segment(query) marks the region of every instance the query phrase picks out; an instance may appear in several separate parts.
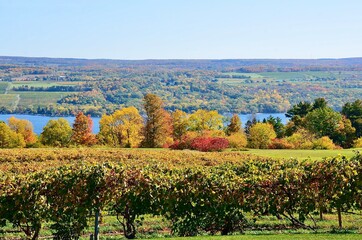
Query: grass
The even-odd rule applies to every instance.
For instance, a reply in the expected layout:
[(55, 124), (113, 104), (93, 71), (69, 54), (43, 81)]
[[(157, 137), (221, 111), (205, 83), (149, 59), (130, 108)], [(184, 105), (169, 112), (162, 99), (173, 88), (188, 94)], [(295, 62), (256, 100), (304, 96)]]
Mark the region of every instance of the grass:
[(81, 82), (63, 82), (45, 81), (15, 81), (11, 82), (12, 87), (19, 87), (25, 85), (29, 86), (30, 87), (43, 87), (60, 86), (69, 86), (76, 85)]
[[(306, 82), (310, 84), (312, 80), (313, 81), (318, 80), (318, 83), (330, 87), (332, 86), (330, 80), (334, 81), (341, 78), (356, 79), (361, 72), (350, 72), (346, 71), (344, 72), (314, 71), (306, 71), (302, 72), (272, 72), (250, 73), (243, 73), (229, 72), (222, 74), (222, 77), (218, 80), (223, 83), (234, 86), (239, 85), (243, 85), (247, 86), (251, 84), (249, 81), (252, 81), (253, 86), (275, 85), (277, 86), (281, 81), (290, 82), (296, 82), (300, 83), (302, 82)], [(229, 76), (240, 76), (251, 77), (243, 79), (236, 78), (232, 78)], [(266, 82), (262, 82), (265, 78)], [(323, 79), (323, 81), (319, 80)]]
[[(236, 239), (259, 239), (263, 240), (286, 239), (308, 239), (312, 240), (337, 239), (361, 239), (362, 220), (360, 214), (342, 214), (345, 227), (344, 230), (337, 230), (337, 218), (336, 214), (324, 214), (325, 220), (320, 221), (316, 220), (318, 228), (316, 231), (297, 229), (290, 229), (286, 228), (279, 230), (254, 230), (246, 229), (243, 234), (237, 233), (230, 236), (221, 236), (218, 234), (214, 236), (203, 235), (194, 237), (173, 237), (170, 231), (170, 223), (161, 217), (157, 216), (145, 215), (142, 224), (137, 226), (137, 239), (170, 239), (174, 240), (179, 239), (201, 240)], [(122, 234), (122, 228), (116, 217), (108, 214), (105, 211), (100, 226), (100, 239), (125, 239)], [(273, 227), (282, 224), (288, 226), (287, 222), (271, 216), (263, 216), (255, 221), (255, 226)], [(88, 228), (84, 230), (81, 239), (85, 240), (89, 239), (89, 235), (94, 231), (93, 227), (94, 219), (90, 218)], [(18, 239), (22, 237), (24, 233), (16, 232), (11, 233), (0, 234), (0, 239), (4, 238), (9, 239)], [(52, 232), (50, 228), (51, 223), (45, 223), (40, 234), (43, 238), (52, 236)], [(13, 230), (12, 226), (9, 224), (2, 230)], [(305, 223), (312, 225), (311, 220)], [(253, 216), (246, 216), (250, 219)]]
[(175, 240), (183, 239), (198, 240), (216, 240), (220, 239), (231, 240), (237, 239), (246, 240), (258, 239), (265, 240), (288, 240), (292, 239), (315, 240), (330, 240), (339, 239), (348, 240), (361, 239), (362, 237), (360, 234), (274, 234), (272, 235), (246, 235), (224, 236), (202, 236), (198, 237), (176, 238), (168, 238), (166, 239)]
[(9, 108), (13, 107), (16, 100), (16, 94), (0, 94), (0, 107), (5, 107)]
[(0, 82), (0, 94), (6, 93), (5, 92), (8, 85), (8, 82)]
[(288, 159), (290, 158), (305, 159), (309, 158), (313, 160), (325, 158), (323, 157), (333, 157), (339, 155), (350, 157), (354, 156), (356, 151), (358, 151), (362, 152), (362, 148), (358, 148), (360, 149), (350, 149), (328, 150), (304, 150), (276, 149), (250, 149), (250, 150), (246, 152), (255, 155), (264, 157), (268, 157), (280, 159)]
[(14, 95), (19, 94), (20, 96), (20, 101), (18, 106), (23, 107), (28, 107), (29, 105), (40, 106), (46, 106), (51, 103), (56, 104), (57, 101), (63, 96), (70, 94), (67, 92), (22, 92), (12, 91), (9, 93), (16, 94)]

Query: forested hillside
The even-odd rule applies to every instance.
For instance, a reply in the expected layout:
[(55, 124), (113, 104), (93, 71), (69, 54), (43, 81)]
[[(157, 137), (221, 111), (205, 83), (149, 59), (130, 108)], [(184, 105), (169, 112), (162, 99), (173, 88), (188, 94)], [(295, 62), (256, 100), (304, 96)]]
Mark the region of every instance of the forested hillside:
[(164, 99), (166, 110), (180, 109), (187, 112), (192, 112), (197, 109), (216, 110), (220, 112), (245, 113), (266, 112), (285, 112), (293, 105), (301, 101), (310, 101), (323, 96), (335, 110), (340, 110), (344, 103), (356, 101), (362, 94), (362, 58), (338, 59), (301, 60), (155, 60), (104, 60), (35, 58), (13, 57), (0, 57), (0, 113), (22, 113), (56, 115), (73, 115), (79, 111), (96, 116), (113, 112), (121, 107), (134, 106), (140, 110), (143, 96), (147, 93), (155, 93)]

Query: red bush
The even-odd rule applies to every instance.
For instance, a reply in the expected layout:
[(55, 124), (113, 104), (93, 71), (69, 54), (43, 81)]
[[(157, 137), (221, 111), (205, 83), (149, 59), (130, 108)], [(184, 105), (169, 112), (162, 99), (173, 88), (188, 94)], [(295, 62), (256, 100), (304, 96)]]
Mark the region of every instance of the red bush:
[(206, 152), (213, 151), (220, 151), (227, 148), (229, 144), (228, 140), (224, 138), (214, 137), (198, 137), (194, 139), (193, 140), (190, 147), (195, 150)]

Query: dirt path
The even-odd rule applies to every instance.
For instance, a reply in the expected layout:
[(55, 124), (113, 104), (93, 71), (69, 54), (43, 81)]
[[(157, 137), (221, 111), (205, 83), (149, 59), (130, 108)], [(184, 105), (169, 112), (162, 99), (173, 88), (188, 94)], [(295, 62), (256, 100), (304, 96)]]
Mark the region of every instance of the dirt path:
[(18, 99), (15, 100), (13, 110), (15, 111), (17, 109), (20, 99), (20, 95), (19, 94), (15, 97)]
[(11, 88), (11, 83), (8, 83), (6, 90), (5, 88), (5, 93), (3, 94), (8, 94), (8, 92)]

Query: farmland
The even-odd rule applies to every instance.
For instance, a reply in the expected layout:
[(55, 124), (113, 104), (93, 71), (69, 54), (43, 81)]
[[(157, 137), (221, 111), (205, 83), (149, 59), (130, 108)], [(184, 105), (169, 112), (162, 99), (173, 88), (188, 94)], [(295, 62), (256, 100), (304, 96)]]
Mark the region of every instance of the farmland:
[[(301, 101), (312, 101), (317, 98), (324, 97), (334, 109), (340, 110), (344, 103), (356, 100), (362, 93), (362, 68), (359, 59), (333, 60), (230, 60), (209, 61), (205, 60), (160, 60), (138, 61), (95, 60), (24, 58), (0, 58), (0, 98), (8, 87), (8, 94), (17, 94), (21, 98), (15, 108), (12, 99), (1, 101), (0, 106), (2, 113), (22, 113), (56, 115), (71, 115), (79, 109), (94, 116), (99, 116), (105, 113), (110, 113), (122, 107), (134, 106), (142, 110), (142, 97), (147, 93), (151, 92), (161, 97), (165, 102), (165, 108), (172, 111), (178, 109), (188, 112), (192, 112), (198, 109), (218, 110), (219, 112), (246, 113), (262, 112), (267, 113), (285, 112), (293, 105)], [(43, 101), (39, 102), (35, 97), (40, 91)], [(31, 60), (32, 64), (27, 64)]]
[[(308, 197), (323, 191), (334, 191), (334, 189), (347, 189), (345, 183), (357, 181), (360, 169), (360, 155), (352, 155), (352, 150), (332, 150), (318, 151), (312, 156), (313, 151), (297, 150), (289, 150), (285, 152), (274, 150), (231, 151), (207, 153), (186, 150), (180, 151), (161, 149), (74, 148), (65, 149), (53, 148), (0, 150), (0, 172), (2, 184), (0, 190), (1, 212), (5, 217), (18, 208), (26, 214), (31, 213), (33, 208), (22, 208), (29, 206), (45, 210), (46, 216), (39, 212), (38, 219), (43, 222), (39, 236), (50, 236), (58, 233), (53, 222), (58, 221), (65, 228), (63, 221), (69, 220), (53, 218), (51, 206), (75, 217), (82, 217), (75, 221), (86, 221), (80, 234), (82, 239), (87, 239), (93, 230), (94, 214), (91, 208), (93, 200), (87, 206), (79, 205), (87, 202), (91, 178), (98, 176), (102, 215), (100, 229), (101, 239), (121, 239), (124, 232), (116, 217), (117, 209), (112, 208), (117, 200), (117, 206), (123, 206), (123, 199), (129, 207), (143, 206), (134, 209), (137, 213), (137, 236), (141, 238), (169, 237), (173, 235), (184, 235), (192, 225), (183, 225), (184, 214), (190, 210), (194, 211), (195, 234), (209, 234), (210, 228), (197, 223), (210, 224), (215, 228), (219, 222), (208, 223), (208, 219), (217, 220), (215, 214), (223, 219), (230, 210), (235, 218), (241, 207), (243, 212), (239, 221), (233, 222), (234, 235), (241, 231), (246, 235), (226, 237), (232, 239), (327, 239), (357, 239), (362, 228), (357, 195), (341, 192), (336, 193), (332, 199), (330, 193), (323, 195), (326, 208), (321, 219), (318, 209), (304, 209), (304, 205), (314, 202)], [(19, 229), (8, 222), (1, 228), (0, 237), (15, 238), (25, 235)], [(344, 205), (341, 215), (343, 226), (341, 231), (335, 205), (346, 201), (344, 193), (348, 195), (350, 205)], [(282, 185), (295, 193), (295, 197), (306, 196), (298, 201), (298, 206), (293, 205), (293, 200), (283, 195)], [(319, 188), (309, 189), (320, 174), (334, 178), (333, 182), (318, 182)], [(293, 152), (299, 160), (273, 160), (273, 158), (289, 157)], [(63, 196), (60, 202), (53, 196), (63, 189), (69, 193)], [(322, 156), (338, 154), (351, 160), (340, 157), (321, 160)], [(168, 208), (168, 201), (173, 201), (172, 206), (185, 206), (187, 210)], [(293, 221), (293, 216), (306, 217), (302, 224)], [(73, 215), (80, 206), (85, 207), (83, 215)], [(203, 236), (191, 239), (218, 239), (218, 237)], [(26, 205), (11, 205), (11, 198)], [(33, 191), (39, 191), (39, 195), (28, 195)], [(118, 184), (125, 181), (127, 189)], [(274, 213), (273, 206), (282, 207)], [(310, 160), (304, 160), (305, 155), (311, 156)], [(310, 213), (295, 212), (299, 209)], [(34, 221), (26, 217), (22, 221)], [(69, 208), (69, 202), (76, 208)], [(216, 227), (214, 234), (220, 234)], [(288, 211), (292, 211), (293, 215), (287, 215)], [(254, 191), (261, 192), (254, 196)], [(49, 198), (48, 203), (42, 201)], [(231, 199), (238, 200), (234, 204)], [(269, 214), (264, 213), (266, 207)], [(269, 187), (275, 190), (269, 192)], [(157, 206), (163, 206), (160, 210)]]

